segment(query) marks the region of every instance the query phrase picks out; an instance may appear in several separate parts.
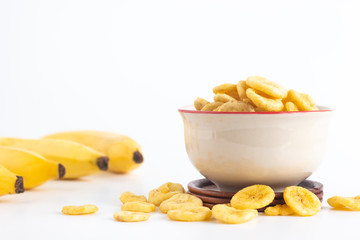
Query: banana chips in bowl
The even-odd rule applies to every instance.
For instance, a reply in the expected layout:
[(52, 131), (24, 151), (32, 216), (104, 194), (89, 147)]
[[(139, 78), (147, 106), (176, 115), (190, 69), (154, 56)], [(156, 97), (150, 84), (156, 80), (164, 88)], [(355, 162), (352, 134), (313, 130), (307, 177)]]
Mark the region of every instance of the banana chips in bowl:
[(322, 161), (325, 152), (328, 130), (328, 124), (332, 109), (315, 105), (315, 101), (309, 95), (292, 90), (288, 90), (280, 85), (264, 78), (255, 76), (235, 84), (223, 84), (214, 88), (214, 101), (210, 102), (200, 98), (195, 99), (194, 106), (179, 108), (184, 124), (186, 151), (192, 163), (200, 173), (215, 184), (223, 191), (234, 191), (255, 184), (265, 184), (276, 190), (281, 190), (288, 186), (299, 184), (313, 173)]

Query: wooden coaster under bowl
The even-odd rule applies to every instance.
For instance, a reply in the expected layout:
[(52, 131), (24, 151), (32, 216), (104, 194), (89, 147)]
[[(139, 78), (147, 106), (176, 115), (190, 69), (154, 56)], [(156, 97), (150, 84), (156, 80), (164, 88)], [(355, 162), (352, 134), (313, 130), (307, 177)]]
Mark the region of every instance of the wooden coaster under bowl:
[[(230, 203), (231, 197), (237, 192), (228, 192), (220, 191), (217, 186), (207, 179), (200, 179), (192, 181), (188, 184), (188, 193), (198, 197), (203, 200), (203, 205), (210, 208), (217, 204), (223, 204)], [(318, 197), (321, 202), (323, 198), (323, 184), (315, 181), (309, 180), (305, 180), (298, 185), (307, 189), (312, 192)], [(283, 192), (277, 191), (275, 193), (275, 197), (274, 201), (267, 206), (274, 206), (278, 204), (284, 204), (285, 202), (283, 198)], [(263, 211), (267, 207), (257, 210)]]

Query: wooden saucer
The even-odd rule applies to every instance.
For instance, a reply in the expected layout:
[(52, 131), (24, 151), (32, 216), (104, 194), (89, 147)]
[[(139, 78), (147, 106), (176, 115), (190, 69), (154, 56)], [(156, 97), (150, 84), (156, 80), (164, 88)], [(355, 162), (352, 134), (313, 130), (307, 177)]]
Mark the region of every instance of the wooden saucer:
[(198, 194), (203, 195), (215, 197), (230, 198), (236, 193), (234, 192), (228, 192), (220, 191), (217, 186), (207, 179), (196, 179), (198, 180), (194, 180), (188, 183), (188, 188), (189, 192)]
[[(263, 208), (257, 209), (259, 212), (263, 212), (266, 208), (266, 207), (273, 206), (280, 204), (285, 204), (285, 202), (283, 201), (278, 200), (277, 202), (276, 198), (272, 203), (267, 206)], [(230, 202), (230, 201), (222, 203), (216, 203), (212, 202), (214, 203), (205, 202), (203, 199), (203, 206), (209, 207), (211, 210), (213, 206), (217, 204), (226, 204)], [(319, 199), (322, 203), (323, 198), (319, 198)], [(191, 193), (190, 193), (190, 194), (194, 195)]]
[[(217, 204), (225, 204), (230, 203), (231, 198), (223, 198), (213, 197), (202, 195), (197, 194), (190, 192), (188, 192), (188, 193), (197, 197), (201, 199), (203, 202)], [(273, 202), (270, 205), (284, 204), (285, 203), (283, 199), (281, 198), (275, 198)], [(320, 200), (321, 201), (322, 201), (323, 195), (322, 191), (320, 194), (316, 195)]]
[[(188, 193), (198, 197), (203, 201), (204, 206), (211, 208), (216, 204), (224, 204), (229, 203), (231, 199), (235, 192), (224, 192), (219, 190), (212, 182), (207, 179), (200, 179), (192, 181), (188, 184)], [(321, 202), (323, 198), (323, 184), (315, 181), (309, 180), (305, 180), (298, 185), (307, 189), (312, 192), (318, 197)], [(275, 197), (274, 201), (267, 206), (274, 206), (278, 204), (284, 204), (285, 202), (283, 198), (283, 192), (275, 191)], [(261, 209), (257, 209), (262, 212), (265, 208)]]
[[(188, 185), (189, 192), (198, 194), (203, 195), (214, 197), (230, 198), (237, 192), (228, 192), (220, 191), (215, 184), (213, 184), (210, 180), (206, 179), (199, 179), (197, 180), (191, 181)], [(323, 192), (323, 184), (320, 183), (315, 181), (309, 180), (305, 180), (298, 185), (299, 186), (303, 187), (309, 190), (315, 194), (322, 192)], [(283, 192), (275, 192), (275, 198), (282, 198), (282, 196)]]

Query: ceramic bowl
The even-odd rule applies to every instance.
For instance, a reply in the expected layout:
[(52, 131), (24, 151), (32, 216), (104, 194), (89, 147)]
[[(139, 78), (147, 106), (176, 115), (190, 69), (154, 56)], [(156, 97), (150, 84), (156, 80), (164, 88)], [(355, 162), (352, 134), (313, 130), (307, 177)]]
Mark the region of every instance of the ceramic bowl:
[(255, 184), (263, 184), (271, 186), (275, 190), (282, 190), (287, 186), (298, 184), (307, 178), (315, 171), (322, 161), (325, 153), (328, 133), (328, 125), (332, 110), (325, 107), (319, 107), (319, 111), (299, 112), (206, 112), (194, 110), (192, 106), (179, 108), (184, 124), (186, 150), (189, 158), (197, 170), (205, 177), (217, 185), (221, 191), (236, 191), (244, 187)]

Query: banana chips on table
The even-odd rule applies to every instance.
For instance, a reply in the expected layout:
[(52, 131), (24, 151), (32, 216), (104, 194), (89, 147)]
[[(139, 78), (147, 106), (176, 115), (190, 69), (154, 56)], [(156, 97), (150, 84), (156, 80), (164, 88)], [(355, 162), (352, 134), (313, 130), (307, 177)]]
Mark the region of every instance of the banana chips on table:
[(189, 222), (210, 220), (212, 217), (219, 222), (229, 224), (238, 224), (250, 221), (258, 216), (258, 210), (265, 208), (265, 214), (271, 216), (286, 216), (290, 215), (299, 216), (313, 216), (321, 210), (321, 203), (318, 197), (313, 193), (305, 188), (297, 186), (290, 186), (285, 189), (283, 196), (286, 204), (273, 206), (269, 205), (275, 200), (275, 193), (271, 187), (264, 185), (253, 185), (239, 190), (231, 199), (230, 203), (226, 204), (215, 204), (212, 208), (204, 207), (201, 199), (194, 195), (186, 193), (181, 184), (177, 183), (168, 182), (150, 191), (148, 201), (144, 195), (136, 195), (130, 192), (124, 192), (119, 199), (123, 202), (122, 211), (114, 213), (114, 219), (118, 221), (127, 222), (132, 222), (145, 221), (150, 218), (150, 213), (154, 211), (158, 205), (160, 212), (167, 214), (169, 219), (177, 221), (185, 221)]

